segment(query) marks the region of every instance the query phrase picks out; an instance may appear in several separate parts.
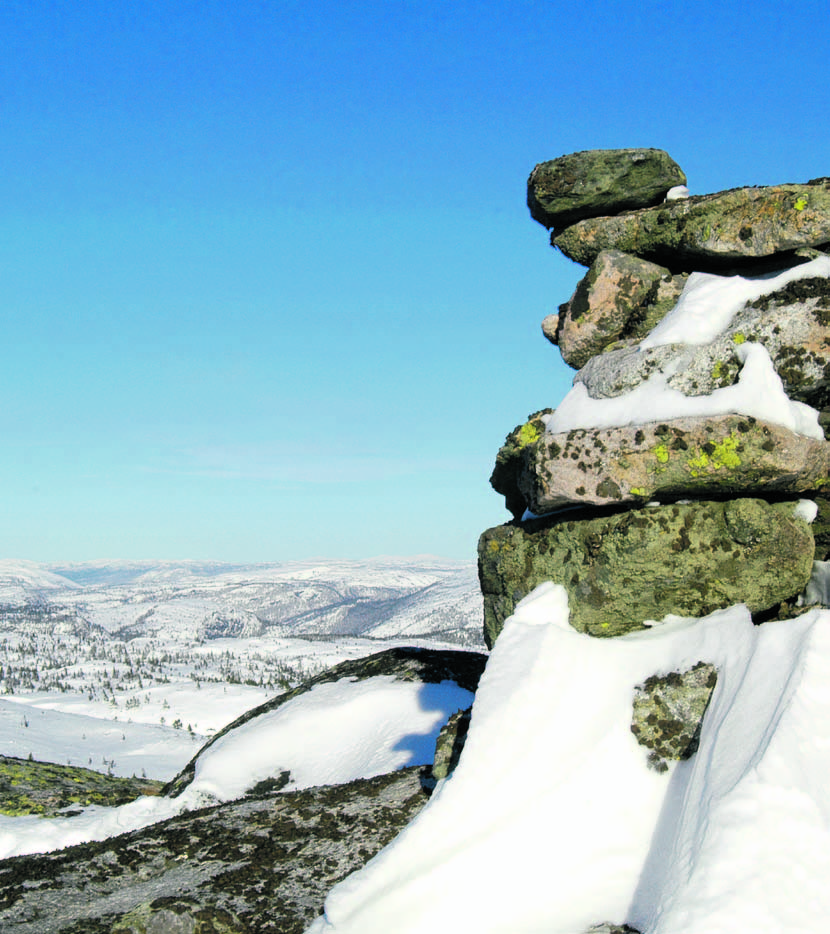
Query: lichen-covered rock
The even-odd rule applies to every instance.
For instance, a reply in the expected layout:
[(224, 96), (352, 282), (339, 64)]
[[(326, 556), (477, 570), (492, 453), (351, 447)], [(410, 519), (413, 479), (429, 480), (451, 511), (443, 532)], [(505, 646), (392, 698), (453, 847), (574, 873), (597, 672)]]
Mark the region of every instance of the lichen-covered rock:
[(686, 183), (686, 176), (665, 151), (653, 149), (584, 150), (538, 164), (531, 173), (527, 185), (527, 201), (532, 217), (546, 227), (562, 228), (579, 220), (657, 204), (662, 201), (669, 189)]
[(635, 688), (631, 729), (640, 744), (649, 750), (648, 765), (660, 773), (668, 769), (667, 760), (681, 761), (690, 758), (698, 749), (701, 723), (717, 682), (717, 669), (711, 664), (702, 661), (686, 671), (652, 676)]
[(688, 417), (619, 428), (574, 430), (564, 434), (545, 434), (525, 448), (518, 486), (528, 510), (539, 516), (572, 504), (599, 506), (691, 497), (703, 499), (729, 495), (822, 493), (830, 475), (830, 443), (801, 435), (777, 425), (736, 414), (707, 417)]
[(12, 816), (35, 815), (46, 817), (56, 816), (72, 806), (80, 810), (89, 805), (116, 806), (129, 802), (142, 795), (158, 795), (163, 787), (162, 782), (145, 779), (109, 776), (89, 769), (0, 755), (0, 814)]
[[(642, 339), (677, 302), (687, 277), (682, 275), (674, 276), (665, 268), (622, 252), (611, 250), (600, 253), (568, 302), (560, 307), (553, 342), (557, 344), (566, 363), (577, 369), (610, 344), (622, 339)], [(543, 324), (543, 333), (550, 337)]]
[(742, 188), (667, 202), (661, 205), (617, 215), (584, 219), (553, 236), (551, 243), (576, 262), (590, 267), (601, 251), (613, 249), (636, 255), (676, 270), (718, 270), (807, 247), (819, 247), (830, 242), (830, 179), (822, 178), (803, 184)]
[(267, 794), (187, 813), (136, 832), (47, 854), (9, 858), (0, 863), (0, 930), (39, 934), (263, 934), (301, 934), (322, 911), (324, 900), (332, 886), (363, 865), (402, 830), (426, 803), (432, 783), (423, 769), (411, 768), (380, 777), (286, 794)]
[[(343, 680), (356, 681), (383, 675), (391, 676), (398, 680), (434, 684), (449, 680), (474, 693), (488, 657), (482, 653), (454, 650), (441, 650), (413, 647), (398, 647), (358, 659), (345, 661), (324, 671), (295, 688), (252, 709), (222, 729), (205, 744), (182, 771), (164, 787), (163, 793), (172, 797), (180, 795), (194, 778), (199, 757), (220, 738), (240, 726), (275, 709), (319, 684)], [(283, 781), (279, 772), (268, 780)]]
[(796, 515), (792, 502), (772, 504), (756, 499), (740, 499), (723, 502), (700, 502), (641, 508), (593, 518), (579, 518), (573, 513), (522, 523), (512, 523), (487, 530), (478, 541), (479, 574), (484, 601), (484, 636), (491, 647), (517, 603), (545, 580), (563, 585), (569, 595), (570, 624), (577, 630), (599, 636), (613, 636), (643, 628), (647, 620), (661, 620), (668, 614), (698, 617), (737, 603), (745, 603), (753, 613), (764, 611), (802, 592), (812, 572), (814, 545), (809, 523)]
[(542, 437), (545, 430), (544, 416), (554, 411), (549, 408), (530, 415), (527, 421), (513, 429), (507, 436), (504, 444), (497, 454), (494, 468), (490, 478), (490, 483), (494, 490), (505, 497), (505, 507), (517, 518), (521, 518), (525, 510), (525, 501), (518, 488), (518, 477), (524, 466), (523, 451)]
[(737, 382), (741, 366), (734, 350), (745, 341), (760, 343), (767, 351), (788, 395), (820, 410), (830, 405), (830, 278), (818, 276), (794, 281), (783, 288), (748, 303), (734, 315), (729, 325), (711, 343), (698, 345), (670, 344), (640, 349), (637, 345), (612, 348), (589, 359), (574, 379), (586, 386), (591, 398), (610, 398), (632, 390), (657, 372), (666, 372), (668, 386), (687, 395), (704, 395)]
[(448, 721), (440, 731), (436, 741), (436, 748), (432, 770), (433, 777), (437, 780), (447, 777), (456, 767), (465, 744), (471, 717), (472, 707), (452, 715)]

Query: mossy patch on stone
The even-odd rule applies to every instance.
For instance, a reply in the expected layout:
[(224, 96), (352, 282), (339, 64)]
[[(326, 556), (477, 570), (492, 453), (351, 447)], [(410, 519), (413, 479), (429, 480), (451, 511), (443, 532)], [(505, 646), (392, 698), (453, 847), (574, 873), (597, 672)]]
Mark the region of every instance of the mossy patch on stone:
[(594, 506), (618, 505), (644, 498), (662, 501), (692, 497), (704, 499), (732, 495), (772, 495), (811, 493), (830, 475), (830, 444), (748, 416), (720, 415), (678, 418), (662, 423), (589, 430), (579, 433), (545, 435), (527, 453), (518, 483), (527, 507), (534, 515), (546, 515), (571, 504)]
[(668, 614), (698, 617), (737, 603), (746, 603), (753, 613), (762, 612), (802, 592), (811, 575), (814, 545), (809, 524), (793, 515), (793, 502), (772, 503), (746, 498), (724, 502), (703, 501), (636, 509), (600, 516), (566, 514), (522, 523), (512, 523), (487, 530), (479, 541), (479, 576), (484, 597), (485, 639), (491, 647), (518, 602), (545, 580), (562, 584), (568, 593), (571, 625), (577, 630), (600, 636), (613, 636), (643, 628), (646, 620), (660, 620)]
[(142, 795), (158, 795), (163, 787), (162, 782), (139, 778), (125, 778), (107, 775), (84, 768), (0, 755), (0, 814), (11, 816), (35, 815), (52, 818), (71, 806), (80, 809), (89, 805), (116, 806), (127, 803)]

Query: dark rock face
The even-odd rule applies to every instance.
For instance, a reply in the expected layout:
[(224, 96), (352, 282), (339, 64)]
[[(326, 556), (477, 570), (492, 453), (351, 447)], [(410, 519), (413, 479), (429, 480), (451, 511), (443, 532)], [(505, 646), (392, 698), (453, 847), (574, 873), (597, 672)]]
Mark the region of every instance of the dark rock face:
[(753, 613), (766, 610), (802, 592), (811, 574), (815, 546), (808, 523), (794, 515), (794, 503), (771, 504), (762, 500), (741, 499), (724, 502), (699, 502), (638, 509), (591, 517), (563, 514), (553, 518), (503, 525), (484, 532), (479, 541), (479, 573), (484, 600), (484, 637), (491, 646), (518, 602), (545, 580), (563, 585), (568, 593), (573, 628), (596, 636), (614, 636), (644, 628), (646, 620), (660, 620), (668, 614), (698, 617), (737, 603), (746, 603)]
[(722, 271), (728, 268), (780, 255), (783, 263), (786, 255), (805, 247), (818, 247), (830, 243), (830, 179), (819, 179), (806, 184), (789, 184), (770, 187), (743, 188), (673, 201), (657, 206), (614, 216), (595, 217), (579, 221), (552, 237), (552, 243), (571, 259), (589, 267), (603, 250), (620, 250), (668, 267), (674, 270)]
[(661, 202), (670, 188), (685, 184), (686, 178), (679, 166), (662, 150), (651, 149), (586, 150), (538, 164), (532, 172), (527, 183), (527, 201), (532, 217), (546, 227), (563, 228), (580, 220), (653, 205)]
[(271, 711), (320, 684), (343, 680), (361, 680), (381, 675), (389, 675), (403, 681), (419, 681), (425, 683), (439, 683), (446, 680), (454, 681), (467, 690), (474, 692), (486, 662), (485, 654), (458, 650), (438, 650), (409, 647), (399, 647), (359, 659), (346, 661), (326, 670), (303, 684), (247, 712), (217, 733), (173, 780), (165, 786), (162, 793), (175, 797), (181, 794), (194, 778), (197, 759), (220, 737), (255, 718)]
[(665, 676), (652, 676), (635, 689), (631, 729), (640, 744), (649, 750), (648, 764), (659, 773), (668, 770), (667, 760), (682, 760), (690, 758), (698, 749), (701, 723), (717, 682), (717, 671), (713, 665), (701, 662), (685, 672), (673, 672)]
[(0, 862), (0, 930), (32, 934), (241, 934), (301, 934), (321, 911), (326, 894), (336, 882), (360, 868), (395, 836), (426, 803), (432, 782), (424, 770), (413, 768), (372, 779), (287, 794), (258, 796), (183, 815), (136, 832), (43, 855), (17, 857)]
[(440, 732), (436, 742), (436, 749), (432, 772), (433, 777), (438, 780), (446, 777), (456, 768), (465, 744), (470, 722), (472, 707), (453, 714)]

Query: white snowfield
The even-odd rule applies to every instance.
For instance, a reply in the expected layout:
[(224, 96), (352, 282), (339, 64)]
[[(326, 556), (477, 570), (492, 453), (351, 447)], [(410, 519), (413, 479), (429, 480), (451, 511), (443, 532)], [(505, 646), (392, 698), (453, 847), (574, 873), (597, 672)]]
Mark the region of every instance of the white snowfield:
[[(467, 743), (456, 771), (439, 786), (426, 808), (394, 842), (329, 894), (324, 915), (308, 929), (308, 934), (457, 934), (573, 934), (603, 920), (629, 923), (646, 934), (818, 934), (827, 930), (830, 898), (830, 611), (815, 609), (794, 620), (755, 627), (743, 605), (720, 611), (700, 620), (671, 618), (651, 629), (612, 640), (594, 639), (569, 628), (566, 591), (548, 582), (519, 604), (497, 641), (477, 693)], [(662, 775), (646, 767), (647, 753), (630, 731), (634, 687), (651, 675), (689, 669), (701, 660), (717, 665), (718, 683), (705, 717), (699, 752)]]
[(89, 807), (79, 816), (49, 819), (33, 817), (0, 817), (0, 859), (28, 853), (44, 852), (141, 828), (192, 809), (237, 798), (259, 781), (290, 770), (291, 779), (287, 792), (322, 784), (337, 784), (391, 772), (407, 766), (432, 763), (437, 734), (451, 714), (472, 704), (473, 695), (453, 682), (426, 684), (399, 681), (388, 675), (357, 681), (345, 680), (320, 684), (273, 710), (256, 717), (219, 738), (197, 759), (195, 779), (178, 798), (144, 797), (118, 808)]

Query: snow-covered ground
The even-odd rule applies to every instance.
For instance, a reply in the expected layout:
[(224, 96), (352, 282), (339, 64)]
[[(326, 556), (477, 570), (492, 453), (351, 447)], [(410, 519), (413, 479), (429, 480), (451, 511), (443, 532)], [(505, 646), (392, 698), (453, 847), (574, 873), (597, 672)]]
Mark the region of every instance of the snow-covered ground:
[(249, 686), (212, 684), (199, 688), (193, 681), (152, 688), (145, 693), (145, 702), (129, 711), (133, 716), (121, 718), (108, 703), (78, 694), (41, 693), (0, 697), (0, 754), (84, 767), (120, 776), (139, 776), (162, 780), (172, 779), (207, 740), (210, 735), (248, 710), (267, 700), (273, 693)]
[[(359, 658), (400, 644), (455, 647), (459, 641), (481, 647), (481, 599), (472, 563), (429, 557), (389, 558), (361, 561), (311, 561), (264, 565), (234, 566), (201, 562), (98, 562), (48, 567), (24, 561), (0, 560), (0, 753), (89, 767), (114, 774), (169, 779), (177, 773), (206, 739), (246, 711), (344, 660)], [(453, 641), (441, 642), (442, 629)]]
[(267, 713), (252, 719), (221, 737), (197, 759), (195, 779), (179, 797), (143, 797), (117, 808), (91, 807), (78, 816), (60, 818), (0, 817), (0, 858), (26, 853), (41, 852), (137, 829), (188, 810), (238, 797), (262, 779), (273, 777), (285, 770), (290, 771), (289, 791), (321, 784), (336, 784), (387, 773), (406, 766), (431, 763), (438, 731), (452, 713), (469, 706), (474, 695), (451, 682), (428, 684), (400, 681), (386, 675), (359, 681), (344, 680), (321, 684)]
[[(128, 682), (110, 692), (100, 689), (110, 667), (86, 667), (84, 679), (74, 690), (24, 690), (0, 696), (0, 754), (86, 767), (120, 776), (143, 776), (164, 781), (173, 778), (209, 738), (240, 715), (314, 675), (345, 660), (360, 658), (399, 645), (423, 644), (439, 648), (440, 643), (400, 639), (385, 640), (341, 639), (329, 641), (241, 639), (219, 640), (194, 649), (191, 663), (180, 662), (165, 674), (163, 682), (151, 682), (138, 687)], [(283, 669), (292, 673), (291, 681), (281, 686), (265, 687), (218, 680), (198, 680), (196, 676), (204, 676), (205, 669), (196, 667), (201, 654), (220, 657), (226, 654), (238, 660), (267, 657), (283, 663)]]
[[(830, 911), (830, 687), (830, 611), (816, 609), (796, 620), (754, 627), (745, 607), (730, 608), (700, 620), (671, 619), (654, 628), (612, 640), (599, 640), (570, 629), (565, 589), (545, 583), (521, 603), (498, 639), (477, 692), (468, 739), (458, 768), (439, 788), (416, 820), (368, 865), (335, 888), (326, 901), (326, 915), (310, 928), (310, 934), (413, 934), (427, 930), (572, 934), (602, 920), (625, 921), (650, 934), (709, 934), (736, 931), (814, 934), (825, 930)], [(647, 767), (647, 750), (638, 744), (630, 728), (634, 688), (652, 674), (686, 670), (702, 660), (718, 666), (718, 683), (705, 719), (700, 750), (662, 775)]]

